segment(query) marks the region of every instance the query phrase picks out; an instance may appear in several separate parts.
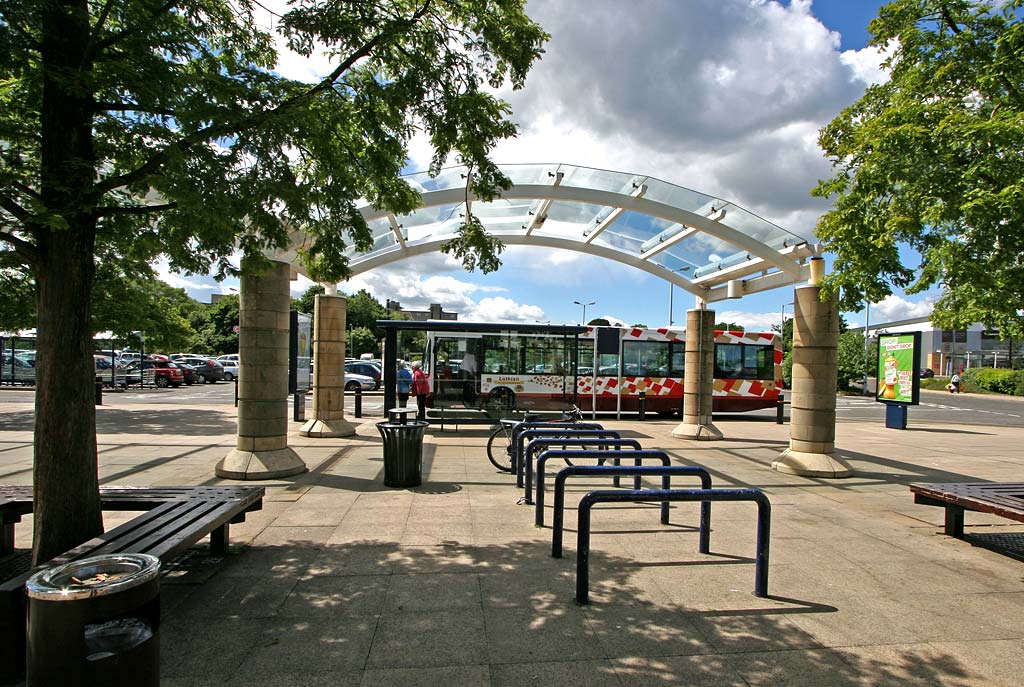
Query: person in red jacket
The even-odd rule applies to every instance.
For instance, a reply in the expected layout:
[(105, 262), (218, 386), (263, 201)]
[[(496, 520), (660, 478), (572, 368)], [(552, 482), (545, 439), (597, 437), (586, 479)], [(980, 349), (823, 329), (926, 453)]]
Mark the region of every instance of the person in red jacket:
[(426, 375), (422, 370), (422, 365), (421, 361), (413, 361), (411, 365), (412, 369), (412, 381), (411, 392), (416, 398), (417, 406), (418, 410), (417, 419), (421, 421), (425, 420), (426, 406), (426, 400), (429, 393), (429, 382)]

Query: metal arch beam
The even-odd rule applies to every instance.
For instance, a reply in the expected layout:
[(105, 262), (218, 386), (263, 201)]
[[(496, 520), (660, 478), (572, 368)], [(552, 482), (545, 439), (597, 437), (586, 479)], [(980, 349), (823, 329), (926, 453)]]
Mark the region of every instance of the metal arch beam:
[(402, 228), (393, 212), (389, 212), (387, 215), (393, 233), (397, 241), (402, 247), (404, 249), (406, 245), (406, 241), (402, 232)]
[[(795, 281), (801, 278), (800, 264), (763, 243), (719, 221), (676, 207), (644, 198), (601, 190), (577, 187), (528, 184), (516, 185), (501, 193), (500, 198), (525, 200), (546, 199), (602, 205), (632, 211), (692, 227), (729, 243), (764, 260), (787, 274)], [(466, 201), (466, 191), (464, 187), (422, 193), (423, 208), (459, 204)], [(367, 206), (360, 210), (366, 220), (370, 221), (386, 216), (388, 212)], [(575, 241), (563, 247), (582, 251), (583, 242)], [(534, 240), (541, 237), (530, 235)], [(502, 235), (502, 241), (509, 237)]]
[[(707, 288), (696, 286), (689, 280), (667, 270), (661, 266), (623, 252), (613, 248), (590, 244), (582, 244), (579, 240), (537, 235), (502, 234), (497, 236), (507, 245), (537, 246), (570, 250), (608, 259), (633, 267), (665, 280), (698, 297), (703, 298), (708, 294)], [(394, 247), (380, 251), (366, 258), (350, 261), (351, 277), (365, 272), (406, 258), (437, 251), (440, 246), (452, 237), (447, 236), (406, 245), (405, 250)]]
[[(597, 237), (610, 226), (614, 224), (623, 213), (625, 209), (621, 207), (615, 207), (612, 211), (593, 228), (584, 232), (583, 244), (592, 244)], [(643, 197), (648, 188), (645, 184), (639, 184), (630, 195), (632, 197)]]

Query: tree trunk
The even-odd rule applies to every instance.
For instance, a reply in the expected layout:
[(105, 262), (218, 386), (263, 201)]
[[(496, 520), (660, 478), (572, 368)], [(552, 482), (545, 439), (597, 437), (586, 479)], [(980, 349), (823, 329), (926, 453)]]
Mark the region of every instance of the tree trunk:
[(35, 268), (38, 322), (34, 462), (34, 524), (33, 563), (41, 564), (103, 531), (98, 486), (90, 300), (93, 283), (97, 200), (93, 194), (96, 165), (92, 129), (93, 103), (89, 66), (84, 62), (90, 31), (87, 0), (49, 0), (42, 10), (43, 97), (40, 193), (51, 218), (48, 224), (32, 227), (39, 255)]

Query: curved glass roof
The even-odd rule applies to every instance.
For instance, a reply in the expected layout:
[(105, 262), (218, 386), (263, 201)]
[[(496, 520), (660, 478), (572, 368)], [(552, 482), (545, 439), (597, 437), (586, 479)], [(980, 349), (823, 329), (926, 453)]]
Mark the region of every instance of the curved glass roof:
[[(482, 202), (469, 193), (471, 212), (483, 222), (488, 231), (507, 245), (531, 245), (580, 251), (625, 263), (666, 279), (709, 302), (787, 285), (808, 278), (805, 259), (819, 250), (804, 239), (728, 201), (647, 176), (561, 164), (522, 164), (500, 166), (514, 185), (494, 201)], [(396, 215), (370, 207), (361, 208), (375, 238), (371, 251), (361, 253), (350, 247), (349, 260), (354, 275), (388, 263), (435, 250), (455, 233), (466, 213), (466, 167), (445, 168), (436, 178), (420, 172), (403, 178), (421, 193), (424, 205), (408, 215)]]

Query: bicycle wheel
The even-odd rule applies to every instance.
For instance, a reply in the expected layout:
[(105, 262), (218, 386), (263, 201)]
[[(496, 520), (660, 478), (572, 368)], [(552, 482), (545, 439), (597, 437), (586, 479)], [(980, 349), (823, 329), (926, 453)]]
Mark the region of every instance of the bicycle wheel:
[(500, 471), (510, 473), (512, 472), (511, 453), (512, 449), (510, 437), (503, 426), (499, 424), (489, 436), (487, 444), (487, 455), (490, 462)]

